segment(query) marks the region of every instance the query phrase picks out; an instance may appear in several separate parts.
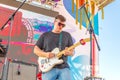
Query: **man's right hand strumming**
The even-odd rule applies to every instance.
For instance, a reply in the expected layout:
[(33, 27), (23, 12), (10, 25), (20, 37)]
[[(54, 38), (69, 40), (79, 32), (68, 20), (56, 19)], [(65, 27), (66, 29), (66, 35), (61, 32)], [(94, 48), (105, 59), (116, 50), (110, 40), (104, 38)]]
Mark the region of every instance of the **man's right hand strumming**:
[(47, 54), (47, 58), (51, 58), (55, 57), (55, 54), (50, 52), (47, 52), (48, 56)]

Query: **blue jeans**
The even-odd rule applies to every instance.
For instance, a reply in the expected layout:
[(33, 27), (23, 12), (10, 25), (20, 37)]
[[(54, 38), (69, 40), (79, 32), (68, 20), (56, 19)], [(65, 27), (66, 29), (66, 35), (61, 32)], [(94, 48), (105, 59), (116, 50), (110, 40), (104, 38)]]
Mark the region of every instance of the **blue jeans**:
[(59, 68), (54, 68), (48, 72), (44, 73), (42, 73), (42, 80), (56, 80), (57, 77), (57, 80), (71, 80), (71, 76), (70, 69), (69, 68), (57, 69)]

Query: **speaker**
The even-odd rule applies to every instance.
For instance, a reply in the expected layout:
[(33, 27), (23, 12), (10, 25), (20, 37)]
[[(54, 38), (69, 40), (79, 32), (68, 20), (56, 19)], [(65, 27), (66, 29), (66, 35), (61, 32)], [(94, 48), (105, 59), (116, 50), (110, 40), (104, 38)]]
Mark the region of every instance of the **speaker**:
[(37, 80), (38, 66), (35, 64), (28, 63), (20, 61), (14, 61), (16, 60), (12, 61), (8, 61), (8, 63), (6, 63), (6, 65), (3, 71), (2, 80)]

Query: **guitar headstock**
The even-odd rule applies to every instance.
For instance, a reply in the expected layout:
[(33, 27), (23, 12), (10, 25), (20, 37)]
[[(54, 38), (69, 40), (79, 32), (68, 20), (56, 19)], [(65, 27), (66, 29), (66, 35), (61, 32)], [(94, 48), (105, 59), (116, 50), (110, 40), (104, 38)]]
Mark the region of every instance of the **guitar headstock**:
[(84, 39), (81, 39), (80, 42), (81, 45), (85, 45), (86, 43)]
[(90, 38), (85, 38), (87, 39), (81, 39), (80, 42), (81, 45), (85, 45), (87, 41), (88, 43), (90, 40)]

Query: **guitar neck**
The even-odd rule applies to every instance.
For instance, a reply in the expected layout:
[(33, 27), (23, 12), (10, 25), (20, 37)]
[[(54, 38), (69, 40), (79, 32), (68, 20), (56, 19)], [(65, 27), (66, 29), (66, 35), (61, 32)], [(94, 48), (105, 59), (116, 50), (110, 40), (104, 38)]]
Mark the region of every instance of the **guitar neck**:
[[(81, 41), (76, 43), (68, 48), (68, 50), (74, 49), (76, 47), (80, 45), (84, 45), (86, 43), (84, 42), (89, 42), (90, 40), (90, 38), (85, 38), (87, 39), (81, 39)], [(60, 58), (65, 52), (65, 50), (63, 50), (57, 54), (57, 57)]]
[[(77, 42), (77, 43), (69, 47), (68, 50), (74, 49), (76, 47), (80, 45), (80, 42)], [(60, 58), (65, 52), (65, 50), (63, 50), (57, 54), (57, 57)]]

